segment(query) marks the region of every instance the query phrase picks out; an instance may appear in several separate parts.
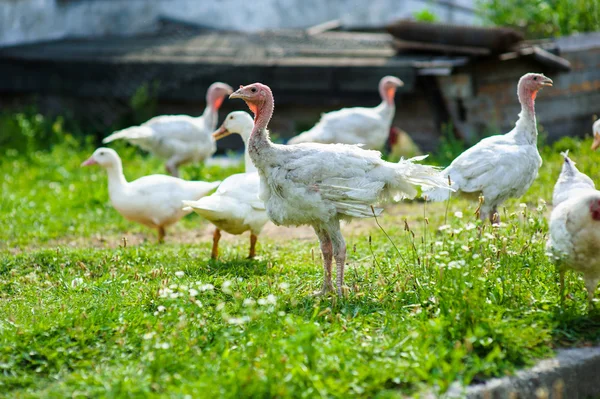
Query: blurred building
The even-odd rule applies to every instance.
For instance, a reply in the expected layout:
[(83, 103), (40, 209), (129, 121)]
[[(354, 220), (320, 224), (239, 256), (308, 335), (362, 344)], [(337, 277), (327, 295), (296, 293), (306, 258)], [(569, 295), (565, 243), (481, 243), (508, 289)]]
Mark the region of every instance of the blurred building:
[(332, 20), (339, 20), (344, 26), (365, 28), (381, 26), (395, 19), (411, 17), (414, 13), (429, 9), (442, 22), (469, 24), (476, 22), (475, 4), (477, 0), (252, 0), (45, 0), (0, 0), (0, 46), (50, 40), (69, 37), (93, 37), (109, 35), (131, 35), (154, 32), (159, 28), (158, 21), (162, 18), (172, 18), (208, 28), (245, 31), (257, 31), (267, 29), (291, 29), (304, 28)]

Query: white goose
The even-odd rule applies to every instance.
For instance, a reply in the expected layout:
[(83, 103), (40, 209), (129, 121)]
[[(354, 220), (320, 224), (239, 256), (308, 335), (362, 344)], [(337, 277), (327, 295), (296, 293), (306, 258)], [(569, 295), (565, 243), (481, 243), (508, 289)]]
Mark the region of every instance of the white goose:
[(260, 175), (260, 198), (264, 201), (269, 218), (277, 225), (312, 225), (320, 241), (325, 274), (322, 293), (333, 289), (331, 277), (332, 257), (337, 261), (337, 291), (341, 296), (346, 252), (346, 245), (340, 230), (340, 219), (349, 219), (353, 217), (369, 217), (382, 211), (371, 206), (379, 201), (395, 197), (414, 197), (417, 192), (415, 185), (426, 187), (447, 187), (446, 181), (434, 167), (415, 164), (410, 160), (401, 160), (398, 164), (382, 161), (379, 151), (365, 150), (355, 145), (306, 143), (294, 145), (278, 145), (271, 142), (266, 128), (273, 114), (274, 104), (273, 96), (269, 87), (258, 82), (241, 88), (229, 97), (243, 99), (255, 115), (255, 122), (248, 144), (250, 156)]
[(186, 210), (193, 210), (216, 226), (213, 238), (212, 258), (216, 259), (218, 255), (218, 245), (222, 230), (235, 235), (241, 234), (248, 230), (251, 232), (249, 258), (253, 258), (255, 254), (255, 247), (258, 235), (268, 220), (264, 203), (258, 198), (260, 183), (259, 175), (248, 154), (248, 140), (253, 127), (253, 120), (246, 112), (238, 111), (229, 114), (220, 128), (212, 135), (218, 140), (232, 133), (240, 134), (245, 144), (245, 173), (235, 174), (225, 179), (214, 194), (204, 197), (197, 201), (183, 201)]
[(289, 140), (288, 144), (294, 144), (310, 142), (329, 144), (335, 143), (354, 144), (363, 144), (363, 148), (379, 150), (383, 148), (388, 138), (395, 111), (395, 104), (394, 99), (397, 88), (403, 86), (403, 82), (398, 78), (391, 76), (385, 76), (380, 80), (379, 89), (382, 100), (381, 104), (373, 108), (358, 107), (352, 108), (347, 108), (323, 114), (318, 123), (311, 129)]
[[(509, 198), (517, 198), (522, 196), (529, 188), (535, 179), (542, 164), (542, 160), (537, 149), (537, 129), (534, 104), (537, 93), (543, 86), (552, 86), (552, 80), (541, 74), (529, 73), (521, 77), (518, 84), (518, 97), (522, 109), (515, 127), (508, 134), (492, 136), (484, 139), (458, 156), (443, 172), (445, 176), (449, 176), (452, 187), (459, 193), (465, 196), (477, 198), (483, 194), (484, 201), (481, 207), (480, 217), (484, 221), (488, 216), (492, 223), (500, 220), (497, 211), (497, 207)], [(445, 190), (434, 189), (424, 193), (433, 201), (442, 201), (448, 199), (451, 193)]]
[(127, 182), (123, 174), (121, 159), (113, 149), (101, 147), (97, 149), (89, 159), (83, 162), (82, 166), (97, 164), (107, 170), (109, 196), (113, 207), (126, 219), (137, 222), (152, 228), (156, 228), (158, 232), (158, 242), (162, 242), (165, 235), (165, 229), (191, 212), (182, 210), (181, 204), (184, 199), (199, 199), (207, 194), (219, 185), (220, 181), (211, 182), (189, 181), (165, 175), (151, 175), (143, 177), (131, 182)]
[(150, 152), (154, 155), (167, 160), (165, 165), (168, 172), (173, 176), (179, 176), (178, 167), (186, 163), (195, 162), (202, 162), (216, 152), (216, 144), (211, 134), (216, 127), (218, 120), (218, 111), (226, 95), (231, 94), (234, 90), (228, 85), (217, 81), (209, 87), (206, 96), (207, 105), (201, 117), (194, 117), (186, 115), (167, 115), (155, 117), (139, 126), (134, 126), (114, 133), (102, 140), (104, 144), (120, 139), (125, 139), (132, 144)]

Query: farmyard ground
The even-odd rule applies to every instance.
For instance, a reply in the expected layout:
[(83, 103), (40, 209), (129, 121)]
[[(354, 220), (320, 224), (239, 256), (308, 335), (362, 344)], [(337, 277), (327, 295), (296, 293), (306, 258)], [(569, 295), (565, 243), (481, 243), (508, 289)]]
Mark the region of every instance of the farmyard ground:
[[(356, 221), (344, 227), (349, 249), (346, 283), (349, 288), (346, 297), (313, 298), (312, 291), (320, 287), (322, 274), (317, 241), (310, 229), (281, 229), (269, 225), (259, 240), (259, 259), (246, 261), (248, 237), (225, 237), (219, 262), (209, 260), (211, 227), (193, 214), (171, 231), (165, 245), (156, 245), (154, 232), (123, 220), (109, 204), (103, 170), (78, 167), (94, 148), (71, 139), (49, 151), (31, 151), (29, 156), (7, 150), (0, 162), (2, 176), (0, 294), (0, 395), (7, 397), (187, 397), (392, 397), (415, 394), (425, 389), (444, 391), (455, 380), (467, 384), (514, 371), (552, 353), (555, 347), (591, 345), (600, 341), (600, 318), (597, 310), (588, 315), (584, 285), (577, 275), (568, 273), (565, 309), (560, 308), (557, 274), (545, 255), (548, 209), (553, 186), (561, 166), (559, 151), (569, 148), (580, 169), (594, 178), (600, 176), (599, 155), (588, 150), (591, 142), (566, 139), (541, 153), (545, 163), (534, 186), (522, 200), (507, 202), (502, 227), (481, 226), (473, 213), (477, 205), (456, 199), (447, 204), (414, 203), (389, 206), (379, 222), (383, 230), (371, 219)], [(118, 146), (128, 179), (163, 171), (161, 163), (124, 146)], [(237, 168), (186, 168), (186, 176), (214, 180), (242, 169)]]

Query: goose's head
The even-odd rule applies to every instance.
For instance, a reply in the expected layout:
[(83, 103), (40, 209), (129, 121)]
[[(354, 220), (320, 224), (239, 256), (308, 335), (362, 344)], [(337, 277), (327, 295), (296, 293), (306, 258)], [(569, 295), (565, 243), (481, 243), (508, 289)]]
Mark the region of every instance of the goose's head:
[(86, 166), (93, 165), (97, 164), (104, 168), (108, 168), (120, 164), (120, 158), (116, 151), (112, 149), (104, 147), (96, 149), (92, 156), (82, 163), (81, 166)]
[(249, 138), (254, 125), (252, 117), (247, 112), (241, 111), (235, 111), (228, 114), (221, 126), (213, 133), (213, 137), (218, 140), (232, 134), (240, 134), (245, 143)]
[(600, 119), (596, 121), (595, 121), (593, 125), (593, 139), (592, 150), (597, 150), (600, 146)]

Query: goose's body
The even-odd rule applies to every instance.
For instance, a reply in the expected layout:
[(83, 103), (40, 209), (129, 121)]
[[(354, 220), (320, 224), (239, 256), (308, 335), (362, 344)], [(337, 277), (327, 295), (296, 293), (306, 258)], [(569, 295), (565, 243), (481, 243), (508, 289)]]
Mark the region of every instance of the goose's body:
[(192, 200), (201, 198), (217, 187), (221, 182), (188, 181), (170, 176), (162, 175), (151, 175), (140, 178), (131, 182), (127, 182), (123, 174), (121, 161), (118, 155), (114, 150), (107, 148), (99, 148), (94, 153), (83, 165), (98, 164), (107, 170), (109, 196), (112, 205), (122, 216), (129, 220), (140, 223), (148, 227), (157, 229), (159, 233), (159, 242), (163, 239), (166, 229), (190, 212), (182, 210), (181, 205), (182, 201), (187, 199)]
[(288, 144), (315, 143), (332, 144), (336, 143), (351, 144), (362, 144), (363, 148), (379, 150), (383, 148), (388, 138), (395, 111), (394, 95), (397, 87), (404, 85), (399, 79), (391, 76), (386, 76), (380, 81), (379, 88), (382, 101), (378, 106), (371, 108), (362, 107), (346, 108), (323, 114), (320, 120), (313, 128), (289, 140)]
[(223, 102), (224, 96), (232, 92), (231, 87), (223, 83), (213, 83), (207, 93), (207, 106), (202, 116), (196, 117), (185, 115), (167, 115), (155, 117), (139, 126), (134, 126), (114, 133), (104, 139), (102, 143), (108, 143), (120, 139), (124, 139), (156, 156), (167, 160), (166, 167), (171, 175), (178, 176), (178, 166), (193, 162), (202, 162), (216, 152), (216, 144), (211, 135), (218, 123), (218, 110)]
[(229, 114), (221, 127), (215, 134), (215, 138), (219, 139), (233, 133), (240, 134), (245, 144), (245, 168), (246, 172), (230, 176), (223, 181), (215, 193), (210, 196), (204, 197), (197, 201), (183, 201), (184, 209), (191, 209), (195, 212), (215, 225), (216, 229), (213, 238), (213, 248), (211, 257), (218, 258), (218, 246), (221, 235), (220, 230), (236, 236), (247, 231), (251, 231), (251, 241), (249, 258), (253, 258), (255, 254), (255, 246), (257, 237), (268, 220), (264, 204), (258, 197), (260, 184), (260, 179), (255, 167), (249, 157), (247, 143), (253, 127), (252, 118), (245, 112), (237, 111)]

